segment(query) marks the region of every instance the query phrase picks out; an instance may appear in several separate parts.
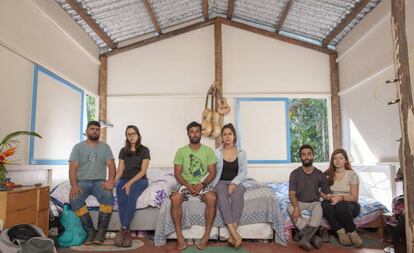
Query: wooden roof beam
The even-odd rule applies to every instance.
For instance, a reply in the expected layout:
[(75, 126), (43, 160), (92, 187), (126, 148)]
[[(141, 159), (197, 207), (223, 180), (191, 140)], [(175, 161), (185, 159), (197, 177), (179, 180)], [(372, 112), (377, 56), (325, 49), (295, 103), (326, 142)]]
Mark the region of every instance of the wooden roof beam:
[(228, 6), (227, 19), (231, 20), (232, 18), (233, 13), (234, 9), (234, 1), (236, 0), (228, 0)]
[(275, 28), (275, 33), (279, 33), (280, 30), (290, 10), (292, 5), (293, 5), (293, 0), (289, 0), (285, 8), (284, 9), (281, 17)]
[(150, 17), (155, 28), (155, 31), (159, 34), (161, 34), (161, 30), (158, 22), (156, 17), (148, 0), (143, 0), (145, 7)]
[(112, 56), (123, 52), (150, 44), (179, 35), (211, 25), (214, 21), (214, 19), (210, 19), (210, 20), (203, 21), (198, 23), (183, 27), (169, 32), (160, 34), (160, 35), (149, 38), (123, 47), (117, 48), (116, 49), (109, 52), (104, 53), (103, 55)]
[(90, 27), (107, 45), (109, 47), (114, 50), (116, 47), (115, 43), (112, 40), (99, 26), (91, 16), (87, 14), (83, 8), (75, 1), (77, 0), (66, 0), (66, 1), (77, 14), (87, 23)]
[(356, 3), (356, 4), (352, 12), (342, 20), (340, 24), (336, 27), (335, 27), (333, 31), (329, 33), (325, 39), (322, 44), (323, 47), (327, 47), (328, 44), (352, 21), (366, 6), (370, 1), (371, 0), (361, 0), (360, 2)]
[(202, 0), (202, 11), (204, 19), (204, 20), (208, 20), (209, 19), (209, 15), (208, 8), (209, 10), (208, 4), (208, 0)]
[(323, 53), (330, 54), (336, 54), (338, 53), (334, 50), (333, 50), (308, 43), (306, 42), (280, 35), (279, 34), (262, 29), (247, 25), (247, 24), (242, 23), (231, 20), (226, 19), (221, 17), (214, 18), (217, 19), (223, 24), (238, 28), (247, 31), (251, 32), (268, 37), (278, 40), (282, 41), (299, 46), (315, 50)]

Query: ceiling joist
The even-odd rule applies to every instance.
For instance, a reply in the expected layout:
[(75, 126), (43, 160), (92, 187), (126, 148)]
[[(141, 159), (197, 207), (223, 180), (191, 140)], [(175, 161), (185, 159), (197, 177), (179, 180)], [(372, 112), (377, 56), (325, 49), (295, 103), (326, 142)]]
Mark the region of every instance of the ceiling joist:
[(77, 0), (66, 0), (66, 1), (77, 14), (86, 22), (89, 26), (106, 44), (106, 45), (112, 49), (115, 49), (116, 47), (115, 43), (112, 40), (98, 25), (91, 17), (91, 16), (87, 14), (83, 8), (75, 1)]
[(155, 30), (158, 34), (161, 34), (161, 30), (156, 17), (148, 0), (143, 0), (144, 2), (145, 7), (151, 19), (154, 26)]
[(285, 8), (284, 9), (280, 19), (275, 28), (275, 33), (279, 33), (280, 30), (290, 10), (292, 5), (293, 5), (293, 0), (289, 0)]
[(236, 0), (228, 0), (228, 6), (227, 19), (231, 20), (233, 15), (234, 7), (234, 1)]
[(331, 32), (330, 32), (324, 40), (322, 44), (322, 47), (327, 47), (328, 44), (352, 21), (366, 6), (370, 1), (371, 0), (363, 0), (357, 3), (356, 3), (354, 8), (352, 12), (342, 20), (340, 24)]
[(209, 11), (208, 0), (202, 0), (202, 11), (204, 19), (204, 20), (208, 20), (209, 18)]

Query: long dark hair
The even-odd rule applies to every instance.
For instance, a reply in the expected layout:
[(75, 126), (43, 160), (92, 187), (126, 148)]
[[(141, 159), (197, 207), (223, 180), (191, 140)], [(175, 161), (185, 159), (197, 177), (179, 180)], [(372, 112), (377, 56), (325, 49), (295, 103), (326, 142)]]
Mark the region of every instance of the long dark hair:
[(237, 136), (235, 128), (232, 123), (227, 123), (229, 124), (224, 125), (221, 130), (221, 136), (223, 139), (223, 134), (225, 129), (228, 128), (226, 129), (230, 129), (234, 136), (233, 144), (236, 144), (237, 142)]
[(335, 178), (335, 174), (336, 168), (334, 165), (334, 159), (335, 155), (340, 154), (342, 154), (344, 157), (346, 162), (344, 167), (345, 167), (346, 170), (352, 170), (351, 163), (350, 165), (349, 159), (347, 153), (344, 149), (336, 149), (332, 154), (331, 156), (329, 168), (324, 172), (328, 177), (329, 185), (333, 185)]
[[(125, 134), (126, 139), (125, 142), (124, 151), (125, 151), (127, 156), (131, 156), (132, 154), (136, 153), (138, 149), (141, 144), (142, 138), (138, 128), (134, 125), (129, 125), (126, 127)], [(128, 138), (127, 133), (128, 129), (133, 129), (136, 134), (137, 134), (138, 138), (135, 144), (135, 151), (132, 151), (131, 148), (131, 144), (128, 140)]]

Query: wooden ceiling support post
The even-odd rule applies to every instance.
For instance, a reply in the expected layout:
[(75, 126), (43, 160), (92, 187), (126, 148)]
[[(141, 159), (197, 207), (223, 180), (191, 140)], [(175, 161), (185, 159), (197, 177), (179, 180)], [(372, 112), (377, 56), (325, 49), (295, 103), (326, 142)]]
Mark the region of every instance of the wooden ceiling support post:
[[(107, 121), (107, 56), (103, 55), (102, 54), (99, 58), (100, 62), (99, 73), (99, 84), (98, 88), (99, 100), (99, 120), (102, 121)], [(106, 129), (108, 128), (102, 128), (101, 131), (101, 138), (99, 138), (103, 141), (106, 141)]]
[(407, 253), (414, 253), (414, 115), (409, 64), (407, 40), (405, 26), (405, 0), (392, 0), (391, 5), (392, 28), (394, 39), (394, 64), (398, 82), (396, 82), (397, 96), (400, 100), (399, 105), (399, 109), (401, 133), (401, 159), (400, 164), (404, 172), (404, 189), (405, 213), (406, 235)]
[(330, 71), (331, 91), (331, 105), (332, 117), (333, 139), (333, 145), (334, 149), (342, 148), (342, 139), (341, 118), (341, 113), (340, 98), (338, 94), (339, 90), (339, 76), (338, 65), (336, 61), (337, 57), (337, 54), (329, 54), (330, 67)]
[[(214, 20), (214, 30), (215, 52), (215, 79), (217, 91), (216, 96), (216, 101), (215, 103), (217, 109), (218, 107), (219, 100), (223, 97), (223, 78), (222, 55), (222, 29), (221, 24), (218, 19)], [(220, 146), (221, 144), (221, 135), (215, 139), (215, 144), (216, 148)], [(219, 123), (220, 129), (221, 129), (223, 125), (224, 117), (223, 115), (220, 115), (219, 119)]]
[(288, 14), (293, 4), (293, 1), (295, 0), (289, 0), (287, 4), (286, 5), (285, 9), (284, 9), (280, 19), (278, 23), (276, 25), (275, 29), (275, 33), (279, 33), (280, 30), (283, 25), (284, 21), (285, 21)]
[(90, 15), (88, 15), (86, 11), (82, 8), (80, 3), (79, 3), (75, 0), (66, 0), (66, 1), (71, 7), (82, 19), (82, 20), (86, 22), (89, 26), (97, 35), (99, 37), (106, 43), (106, 45), (112, 49), (115, 49), (116, 47), (115, 43), (112, 40), (108, 35), (96, 22)]
[(161, 30), (159, 24), (151, 6), (151, 3), (150, 5), (149, 0), (143, 0), (145, 8), (146, 8), (147, 12), (151, 19), (155, 30), (158, 35), (161, 34)]
[(354, 18), (367, 6), (370, 1), (371, 0), (362, 0), (357, 3), (355, 3), (355, 7), (354, 8), (341, 22), (341, 23), (336, 26), (333, 31), (332, 31), (327, 35), (322, 44), (322, 47), (327, 47), (330, 42), (341, 32), (345, 29), (348, 24), (351, 23)]
[(209, 13), (208, 0), (202, 0), (202, 11), (205, 22), (207, 20), (209, 20)]

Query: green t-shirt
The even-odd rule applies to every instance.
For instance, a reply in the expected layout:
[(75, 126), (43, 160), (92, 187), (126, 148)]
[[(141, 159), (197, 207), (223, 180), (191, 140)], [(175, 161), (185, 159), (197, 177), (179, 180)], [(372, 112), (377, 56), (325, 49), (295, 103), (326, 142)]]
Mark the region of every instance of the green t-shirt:
[(112, 152), (108, 144), (100, 142), (94, 147), (89, 146), (85, 141), (79, 143), (74, 146), (70, 155), (69, 161), (76, 161), (80, 164), (77, 170), (77, 179), (80, 180), (106, 179), (106, 174), (107, 162), (114, 159)]
[(201, 182), (208, 174), (208, 165), (218, 163), (214, 151), (210, 148), (201, 144), (200, 148), (196, 151), (193, 150), (187, 145), (179, 149), (176, 153), (174, 160), (174, 165), (182, 165), (183, 167), (181, 174), (186, 181), (191, 184), (197, 184)]

